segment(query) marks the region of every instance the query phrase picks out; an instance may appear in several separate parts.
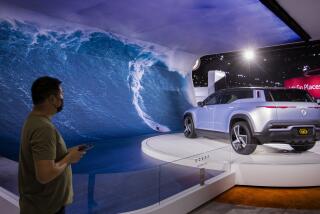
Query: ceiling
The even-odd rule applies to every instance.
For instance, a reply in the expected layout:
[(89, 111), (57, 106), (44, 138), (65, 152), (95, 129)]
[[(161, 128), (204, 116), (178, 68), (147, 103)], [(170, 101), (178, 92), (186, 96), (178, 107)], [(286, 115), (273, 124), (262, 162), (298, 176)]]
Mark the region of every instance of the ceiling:
[[(300, 37), (263, 4), (258, 0), (160, 0), (81, 0), (57, 0), (53, 1), (33, 0), (0, 0), (0, 5), (4, 4), (33, 11), (66, 21), (99, 28), (104, 30), (122, 35), (126, 37), (156, 43), (173, 49), (190, 53), (200, 56), (209, 54), (234, 51), (250, 47), (261, 47), (301, 41)], [(319, 39), (320, 28), (316, 26), (318, 22), (314, 20), (319, 8), (319, 0), (279, 0), (278, 3), (285, 8), (292, 17), (296, 19), (314, 39)], [(317, 7), (312, 6), (316, 2)]]
[(308, 33), (311, 38), (310, 40), (320, 40), (320, 1), (318, 0), (277, 0), (277, 2), (295, 21)]

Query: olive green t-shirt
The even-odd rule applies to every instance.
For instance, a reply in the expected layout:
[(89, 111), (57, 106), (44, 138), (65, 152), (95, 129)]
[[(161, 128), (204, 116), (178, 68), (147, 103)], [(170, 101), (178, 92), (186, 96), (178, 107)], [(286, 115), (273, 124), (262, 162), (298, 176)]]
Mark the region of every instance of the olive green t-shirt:
[(58, 131), (52, 123), (49, 118), (30, 114), (25, 122), (22, 130), (19, 161), (19, 172), (20, 214), (51, 214), (55, 213), (64, 206), (71, 203), (73, 198), (72, 181), (72, 175), (71, 168), (69, 165), (58, 177), (46, 184), (41, 184), (36, 178), (34, 162), (36, 160), (53, 160), (57, 162), (64, 158), (67, 153), (67, 149), (63, 139)]

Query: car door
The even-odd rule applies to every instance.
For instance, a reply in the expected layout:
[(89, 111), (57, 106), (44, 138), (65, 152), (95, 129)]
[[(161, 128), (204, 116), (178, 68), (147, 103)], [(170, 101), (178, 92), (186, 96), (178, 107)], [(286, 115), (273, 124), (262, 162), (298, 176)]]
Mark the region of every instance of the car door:
[(250, 90), (238, 90), (236, 91), (232, 91), (226, 92), (221, 95), (217, 105), (216, 106), (214, 114), (214, 119), (215, 117), (214, 124), (214, 130), (220, 132), (229, 132), (229, 127), (228, 127), (230, 115), (236, 110), (239, 108), (239, 104), (233, 102), (240, 99), (252, 98), (254, 93)]
[(215, 120), (214, 119), (213, 126), (214, 130), (220, 132), (224, 132), (225, 130), (225, 124), (226, 124), (228, 119), (228, 115), (232, 109), (231, 110), (229, 104), (228, 106), (229, 100), (233, 99), (232, 98), (232, 94), (230, 93), (224, 93), (220, 95), (219, 99), (214, 112), (214, 116)]
[(209, 130), (213, 130), (214, 111), (217, 100), (218, 95), (216, 94), (212, 94), (214, 95), (211, 95), (206, 99), (203, 101), (203, 107), (199, 107), (197, 115), (197, 127), (198, 129)]

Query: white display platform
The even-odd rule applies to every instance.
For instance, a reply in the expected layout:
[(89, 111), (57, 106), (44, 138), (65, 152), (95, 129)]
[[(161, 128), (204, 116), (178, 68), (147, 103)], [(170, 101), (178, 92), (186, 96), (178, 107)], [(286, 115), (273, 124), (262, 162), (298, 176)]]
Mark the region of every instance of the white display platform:
[(229, 143), (205, 138), (188, 139), (182, 134), (170, 134), (153, 137), (147, 139), (142, 142), (142, 149), (144, 153), (154, 158), (169, 162), (195, 167), (203, 167), (208, 169), (223, 170), (229, 170), (236, 173), (236, 184), (241, 185), (278, 187), (295, 187), (320, 186), (320, 143), (318, 142), (312, 150), (301, 153), (294, 152), (289, 145), (277, 144), (269, 144), (258, 146), (256, 151), (250, 155), (240, 155), (234, 152)]

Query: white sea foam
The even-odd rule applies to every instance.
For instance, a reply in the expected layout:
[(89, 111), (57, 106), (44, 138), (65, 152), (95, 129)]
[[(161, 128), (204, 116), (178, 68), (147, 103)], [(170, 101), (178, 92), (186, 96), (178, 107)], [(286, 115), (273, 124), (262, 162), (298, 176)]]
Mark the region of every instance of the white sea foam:
[(130, 71), (129, 75), (127, 79), (128, 81), (128, 85), (131, 90), (133, 94), (133, 97), (132, 102), (140, 118), (152, 129), (159, 132), (168, 132), (171, 130), (166, 126), (158, 123), (154, 121), (150, 115), (143, 111), (144, 106), (144, 102), (142, 97), (140, 93), (143, 88), (141, 84), (141, 82), (142, 78), (145, 73), (147, 68), (153, 65), (156, 62), (152, 59), (144, 58), (140, 58), (132, 62), (131, 60), (129, 63), (129, 71)]
[(184, 76), (191, 72), (193, 64), (194, 64), (198, 57), (196, 55), (178, 50), (179, 49), (170, 48), (154, 43), (142, 40), (136, 39), (133, 32), (125, 35), (131, 35), (131, 37), (129, 38), (120, 34), (96, 27), (88, 26), (78, 23), (70, 22), (42, 14), (37, 12), (15, 7), (10, 5), (6, 3), (0, 3), (0, 17), (9, 21), (14, 25), (14, 20), (21, 20), (33, 23), (37, 26), (39, 31), (38, 34), (41, 35), (48, 35), (48, 31), (56, 31), (61, 33), (64, 32), (68, 34), (72, 33), (80, 29), (85, 35), (82, 39), (87, 39), (89, 34), (93, 32), (100, 32), (117, 39), (127, 44), (136, 44), (144, 48), (148, 51), (154, 52), (154, 54), (165, 62), (168, 67), (170, 71), (175, 71), (179, 73)]
[(125, 42), (128, 44), (134, 44), (138, 45), (143, 48), (145, 52), (151, 52), (158, 60), (163, 61), (166, 66), (168, 67), (168, 71), (175, 72), (179, 73), (182, 77), (186, 78), (187, 82), (186, 90), (187, 94), (187, 98), (190, 104), (195, 105), (196, 102), (192, 77), (192, 68), (198, 58), (197, 56), (189, 53), (184, 52), (174, 49), (170, 49), (166, 47), (156, 44), (144, 41), (139, 40), (131, 39), (130, 40), (122, 38), (121, 42)]
[(181, 51), (177, 49), (165, 47), (165, 46), (150, 42), (144, 40), (136, 39), (134, 32), (129, 32), (124, 35), (131, 35), (131, 37), (126, 36), (110, 31), (96, 27), (89, 26), (78, 23), (73, 22), (69, 22), (64, 20), (33, 11), (15, 7), (7, 3), (0, 3), (0, 17), (9, 21), (14, 25), (14, 20), (22, 20), (33, 23), (38, 27), (39, 34), (46, 35), (50, 31), (64, 32), (68, 34), (72, 33), (79, 30), (85, 34), (84, 39), (86, 39), (90, 33), (95, 32), (100, 32), (117, 39), (127, 44), (136, 44), (144, 48), (148, 51), (152, 51), (158, 57), (164, 61), (168, 67), (170, 71), (175, 71), (179, 73), (184, 76), (191, 72), (193, 66), (195, 62), (199, 57), (193, 54)]
[(187, 98), (190, 104), (195, 105), (196, 102), (192, 77), (192, 68), (197, 58), (196, 56), (185, 52), (181, 52), (176, 50), (172, 50), (166, 47), (152, 43), (136, 40), (131, 40), (130, 43), (128, 40), (124, 41), (128, 44), (135, 44), (143, 47), (145, 52), (151, 52), (158, 60), (163, 61), (165, 65), (167, 65), (169, 72), (175, 72), (179, 73), (182, 77), (186, 78), (187, 84), (186, 86)]

